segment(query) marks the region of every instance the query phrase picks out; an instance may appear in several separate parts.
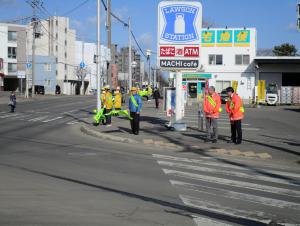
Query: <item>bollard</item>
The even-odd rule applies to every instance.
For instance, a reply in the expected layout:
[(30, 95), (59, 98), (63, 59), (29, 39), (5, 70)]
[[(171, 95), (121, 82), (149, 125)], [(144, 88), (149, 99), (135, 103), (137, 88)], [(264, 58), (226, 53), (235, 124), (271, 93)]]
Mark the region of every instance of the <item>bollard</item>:
[(204, 120), (203, 113), (201, 109), (199, 109), (198, 112), (198, 129), (202, 131), (203, 131), (204, 127)]

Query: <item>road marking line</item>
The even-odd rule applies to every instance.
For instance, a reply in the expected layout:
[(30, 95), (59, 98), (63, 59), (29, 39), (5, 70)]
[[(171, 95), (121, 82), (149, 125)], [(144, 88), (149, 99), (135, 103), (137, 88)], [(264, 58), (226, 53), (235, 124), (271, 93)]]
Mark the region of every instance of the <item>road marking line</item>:
[(197, 174), (179, 171), (166, 169), (162, 169), (165, 174), (167, 175), (184, 178), (198, 180), (206, 182), (219, 184), (224, 185), (241, 188), (245, 188), (253, 190), (261, 191), (269, 193), (273, 193), (277, 194), (282, 195), (284, 194), (288, 196), (299, 197), (300, 193), (300, 191), (276, 187), (272, 186), (264, 185), (248, 182), (241, 181), (222, 178), (218, 177), (201, 175)]
[[(179, 195), (179, 196), (184, 203), (185, 205), (213, 212), (238, 218), (242, 218), (256, 221), (266, 223), (266, 224), (270, 222), (272, 220), (267, 217), (265, 217), (265, 213), (260, 211), (243, 211), (245, 210), (231, 208), (230, 206), (223, 206), (216, 202), (209, 200), (198, 199), (198, 198), (186, 195)], [(258, 216), (261, 218), (252, 217), (254, 216)]]
[(18, 113), (9, 113), (9, 114), (1, 116), (0, 117), (1, 118), (3, 119), (8, 118), (12, 118), (17, 116), (21, 114)]
[(234, 226), (231, 224), (224, 223), (220, 221), (216, 221), (215, 219), (205, 218), (207, 217), (192, 216), (194, 221), (197, 226)]
[(35, 122), (43, 120), (49, 117), (47, 116), (41, 116), (43, 117), (39, 117), (28, 120), (28, 121), (32, 121)]
[(166, 161), (157, 161), (159, 165), (184, 169), (189, 170), (199, 171), (203, 173), (205, 172), (222, 174), (222, 175), (239, 177), (244, 178), (261, 181), (281, 184), (294, 185), (294, 184), (290, 182), (283, 179), (277, 178), (273, 178), (265, 176), (257, 175), (250, 175), (247, 171), (247, 173), (232, 171), (220, 170), (206, 167), (202, 167), (191, 165), (184, 164), (180, 163), (174, 163)]
[[(199, 159), (191, 159), (179, 157), (167, 156), (169, 155), (152, 154), (152, 157), (165, 160), (169, 160), (182, 162), (193, 163), (204, 165), (212, 166), (216, 167), (220, 167), (230, 169), (237, 169), (245, 171), (250, 171), (252, 172), (253, 170), (245, 168), (245, 167), (233, 165), (227, 163), (215, 162), (211, 162), (213, 161), (208, 162), (207, 160)], [(279, 175), (289, 177), (300, 178), (300, 174), (296, 173), (281, 171), (268, 169), (264, 169), (260, 167), (258, 167), (257, 170), (263, 170), (264, 173), (267, 173)], [(210, 157), (201, 157), (204, 158), (212, 158)]]
[(71, 121), (66, 124), (68, 125), (73, 125), (79, 123), (78, 121)]
[[(300, 204), (295, 202), (291, 202), (287, 201), (264, 197), (255, 195), (238, 192), (233, 191), (229, 191), (225, 189), (212, 187), (203, 185), (199, 185), (178, 181), (170, 180), (170, 183), (174, 186), (184, 189), (186, 189), (194, 191), (201, 193), (208, 193), (215, 196), (220, 196), (231, 199), (242, 200), (242, 201), (255, 203), (260, 205), (264, 205), (279, 208), (285, 208), (297, 210), (300, 210)], [(219, 191), (219, 195), (217, 192), (212, 192), (214, 191), (212, 190)], [(201, 190), (198, 189), (205, 189), (205, 191)]]
[(48, 120), (42, 121), (44, 123), (51, 122), (62, 118), (64, 117), (55, 117), (57, 118), (53, 118)]

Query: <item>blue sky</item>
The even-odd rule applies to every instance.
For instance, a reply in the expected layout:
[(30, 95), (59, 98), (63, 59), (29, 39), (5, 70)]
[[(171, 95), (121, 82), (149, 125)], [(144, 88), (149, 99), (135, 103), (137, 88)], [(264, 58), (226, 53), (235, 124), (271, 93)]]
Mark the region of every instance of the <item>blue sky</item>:
[[(271, 48), (276, 45), (286, 42), (292, 43), (300, 50), (300, 33), (296, 29), (296, 4), (299, 0), (202, 0), (203, 8), (203, 19), (215, 27), (256, 27), (258, 32), (258, 48)], [(157, 6), (160, 0), (112, 0), (112, 11), (126, 22), (131, 15), (133, 30), (143, 49), (151, 48), (156, 52)], [(68, 15), (70, 18), (72, 28), (77, 29), (78, 39), (82, 38), (87, 41), (92, 41), (96, 39), (96, 0), (91, 0), (79, 9)], [(0, 0), (0, 20), (14, 19), (23, 16), (31, 16), (31, 9), (25, 0)], [(44, 0), (44, 7), (53, 15), (61, 15), (83, 2), (83, 0)], [(127, 30), (114, 20), (113, 25), (113, 42), (122, 46), (126, 45), (128, 38)], [(103, 21), (102, 28), (102, 41), (106, 44), (106, 38), (104, 25)], [(103, 7), (102, 9), (102, 19), (105, 18)], [(41, 18), (47, 15), (41, 14)]]

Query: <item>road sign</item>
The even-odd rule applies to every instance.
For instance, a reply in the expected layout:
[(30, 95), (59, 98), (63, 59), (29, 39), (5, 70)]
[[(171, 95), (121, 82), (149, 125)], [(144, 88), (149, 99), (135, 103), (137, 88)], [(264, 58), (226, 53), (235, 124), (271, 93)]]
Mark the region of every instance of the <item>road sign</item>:
[(27, 63), (26, 66), (27, 69), (29, 69), (33, 66), (32, 65), (31, 63)]
[(158, 66), (163, 69), (176, 70), (195, 70), (199, 68), (201, 35), (202, 21), (202, 6), (200, 2), (196, 1), (161, 1), (158, 7)]
[(24, 71), (17, 71), (17, 77), (20, 79), (24, 79), (26, 76), (26, 72)]
[(80, 69), (86, 68), (84, 67), (86, 66), (84, 62), (81, 62), (80, 65)]

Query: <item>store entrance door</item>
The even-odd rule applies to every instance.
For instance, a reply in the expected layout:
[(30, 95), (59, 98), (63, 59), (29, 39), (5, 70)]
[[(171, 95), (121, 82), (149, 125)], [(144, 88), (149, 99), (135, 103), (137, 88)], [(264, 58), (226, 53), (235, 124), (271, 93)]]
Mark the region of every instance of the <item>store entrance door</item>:
[(191, 82), (192, 83), (188, 83), (188, 97), (191, 98), (197, 98), (197, 83)]

